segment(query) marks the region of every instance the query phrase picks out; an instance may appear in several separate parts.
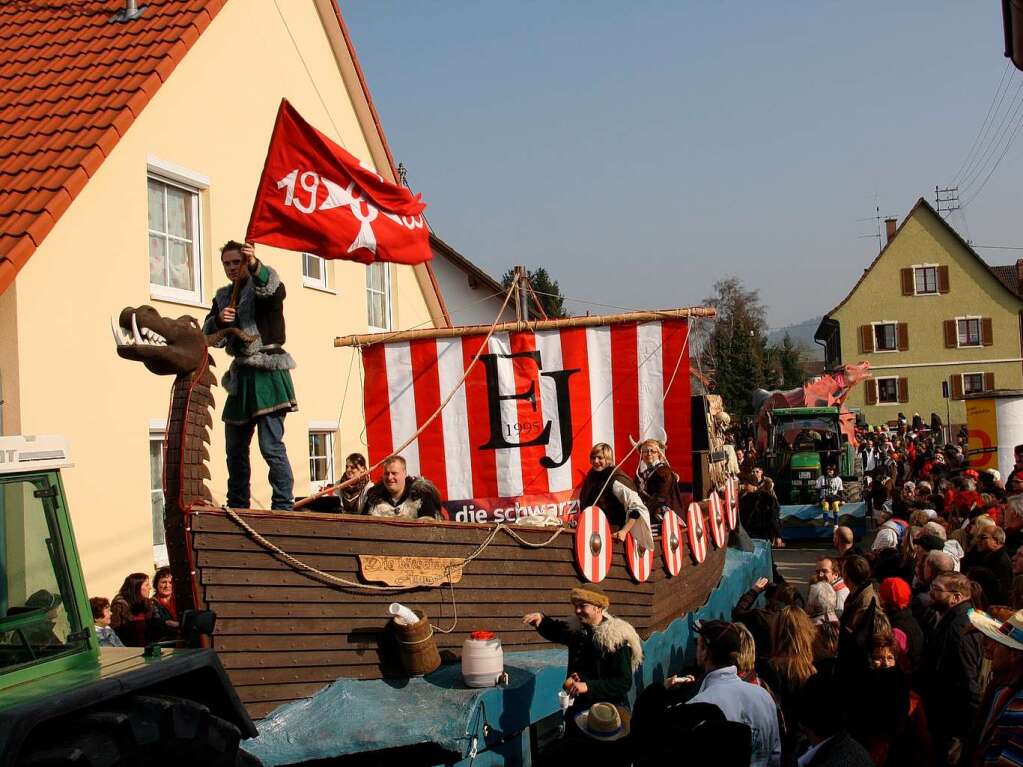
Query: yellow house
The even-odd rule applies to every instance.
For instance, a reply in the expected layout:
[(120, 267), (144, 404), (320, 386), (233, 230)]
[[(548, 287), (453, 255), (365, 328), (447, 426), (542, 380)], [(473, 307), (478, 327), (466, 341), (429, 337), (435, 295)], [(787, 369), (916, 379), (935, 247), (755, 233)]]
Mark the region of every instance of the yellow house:
[(869, 425), (893, 421), (901, 411), (910, 419), (918, 412), (926, 423), (934, 412), (947, 424), (965, 423), (964, 394), (995, 389), (1023, 389), (1023, 301), (1017, 293), (1016, 267), (990, 267), (925, 200), (920, 199), (897, 229), (895, 219), (887, 220), (887, 243), (841, 303), (824, 316), (814, 336), (824, 347), (826, 369), (863, 361), (869, 361), (874, 378), (854, 389), (846, 404), (863, 410)]
[[(60, 433), (70, 438), (75, 466), (64, 476), (88, 585), (93, 594), (111, 597), (129, 572), (150, 572), (161, 557), (161, 441), (171, 382), (116, 357), (109, 319), (127, 305), (152, 304), (162, 315), (204, 317), (216, 289), (226, 282), (217, 247), (244, 234), (278, 104), (286, 96), (307, 119), (377, 172), (394, 181), (394, 163), (335, 0), (146, 0), (138, 17), (124, 11), (124, 3), (111, 0), (76, 13), (77, 4), (17, 3), (0, 10), (0, 115), (5, 126), (0, 143), (0, 387), (2, 434)], [(339, 262), (257, 246), (257, 256), (278, 270), (286, 286), (287, 349), (299, 363), (294, 375), (300, 410), (287, 418), (286, 443), (300, 496), (339, 476), (344, 454), (365, 451), (358, 361), (350, 350), (334, 350), (334, 336), (371, 330), (446, 325), (446, 312), (431, 268)], [(226, 480), (222, 428), (217, 422), (210, 448), (213, 496), (224, 499)], [(270, 506), (263, 462), (253, 444), (253, 506)], [(227, 369), (227, 357), (214, 351), (219, 372)], [(217, 388), (218, 415), (225, 395)]]

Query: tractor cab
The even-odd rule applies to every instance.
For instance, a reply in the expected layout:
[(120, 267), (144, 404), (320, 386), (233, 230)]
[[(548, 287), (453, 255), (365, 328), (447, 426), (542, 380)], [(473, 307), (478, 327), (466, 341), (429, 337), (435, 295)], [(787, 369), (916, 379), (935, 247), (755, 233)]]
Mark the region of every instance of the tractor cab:
[(843, 479), (856, 480), (855, 462), (856, 452), (840, 429), (839, 408), (774, 408), (769, 414), (770, 424), (767, 449), (767, 473), (774, 479), (779, 501), (783, 504), (811, 504), (817, 502), (816, 482), (829, 466), (834, 466)]

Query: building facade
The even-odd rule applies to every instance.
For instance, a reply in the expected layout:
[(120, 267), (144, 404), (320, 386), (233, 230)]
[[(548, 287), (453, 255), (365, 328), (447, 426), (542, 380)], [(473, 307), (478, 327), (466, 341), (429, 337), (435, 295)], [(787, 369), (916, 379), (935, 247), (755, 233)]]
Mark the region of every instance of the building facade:
[(1004, 280), (1004, 267), (991, 268), (925, 200), (920, 199), (898, 228), (892, 218), (887, 221), (888, 242), (842, 302), (823, 317), (814, 338), (823, 345), (826, 370), (861, 361), (869, 361), (873, 378), (853, 390), (846, 404), (862, 409), (869, 425), (893, 421), (901, 411), (909, 418), (918, 412), (926, 423), (934, 412), (947, 424), (965, 423), (964, 394), (999, 389), (1023, 389), (1023, 300)]
[[(153, 0), (139, 18), (125, 22), (69, 12), (51, 4), (20, 4), (3, 11), (0, 75), (20, 74), (23, 88), (0, 90), (0, 113), (18, 117), (18, 127), (0, 145), (0, 180), (7, 192), (0, 201), (0, 375), (4, 434), (60, 433), (70, 438), (75, 466), (64, 475), (86, 579), (91, 593), (111, 597), (129, 572), (150, 572), (161, 556), (161, 447), (171, 382), (117, 357), (109, 322), (124, 306), (152, 305), (164, 316), (190, 315), (202, 322), (216, 288), (226, 283), (217, 248), (227, 240), (243, 238), (279, 101), (285, 96), (312, 123), (383, 176), (394, 180), (393, 162), (335, 0)], [(299, 363), (293, 375), (300, 409), (286, 420), (286, 443), (296, 478), (295, 495), (306, 495), (340, 476), (347, 452), (365, 452), (359, 361), (352, 349), (334, 349), (333, 338), (343, 334), (448, 324), (431, 268), (335, 261), (258, 246), (256, 255), (278, 271), (286, 287), (287, 349)], [(220, 411), (226, 394), (217, 386), (209, 485), (216, 499), (225, 498), (226, 472)], [(270, 494), (264, 464), (253, 439), (253, 507), (269, 508)], [(214, 350), (215, 371), (222, 375), (231, 360)], [(15, 29), (32, 27), (34, 34), (18, 37)]]

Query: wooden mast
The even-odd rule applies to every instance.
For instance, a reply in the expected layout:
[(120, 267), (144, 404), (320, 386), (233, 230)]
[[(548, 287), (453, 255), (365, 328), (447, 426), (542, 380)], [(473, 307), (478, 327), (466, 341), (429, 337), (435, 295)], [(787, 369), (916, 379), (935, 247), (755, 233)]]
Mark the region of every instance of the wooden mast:
[[(697, 306), (653, 311), (641, 311), (602, 315), (591, 315), (559, 319), (500, 323), (494, 326), (494, 332), (535, 331), (577, 327), (591, 327), (610, 324), (632, 322), (643, 322), (700, 317), (712, 318), (717, 315), (713, 308)], [(462, 337), (472, 335), (484, 335), (492, 329), (488, 324), (447, 328), (428, 328), (416, 330), (349, 335), (335, 338), (334, 347), (368, 346), (380, 343), (388, 343), (422, 339), (432, 339)]]

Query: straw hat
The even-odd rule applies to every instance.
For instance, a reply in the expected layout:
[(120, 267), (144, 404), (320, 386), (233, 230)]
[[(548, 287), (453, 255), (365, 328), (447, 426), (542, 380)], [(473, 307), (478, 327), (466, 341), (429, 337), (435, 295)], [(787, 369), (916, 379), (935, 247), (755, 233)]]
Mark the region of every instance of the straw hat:
[(1023, 651), (1023, 610), (1016, 611), (1005, 622), (1000, 622), (984, 612), (973, 610), (969, 612), (969, 618), (974, 627), (986, 636), (991, 639), (1013, 649)]
[(627, 710), (608, 703), (600, 702), (592, 705), (589, 709), (578, 714), (575, 718), (576, 724), (583, 733), (598, 740), (613, 741), (624, 737), (629, 734), (631, 715)]

